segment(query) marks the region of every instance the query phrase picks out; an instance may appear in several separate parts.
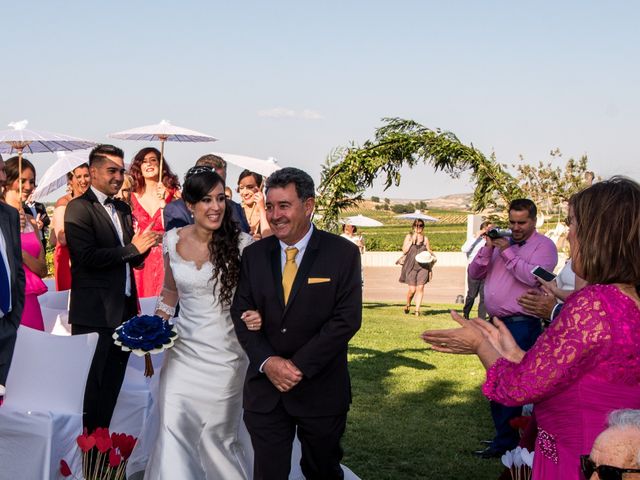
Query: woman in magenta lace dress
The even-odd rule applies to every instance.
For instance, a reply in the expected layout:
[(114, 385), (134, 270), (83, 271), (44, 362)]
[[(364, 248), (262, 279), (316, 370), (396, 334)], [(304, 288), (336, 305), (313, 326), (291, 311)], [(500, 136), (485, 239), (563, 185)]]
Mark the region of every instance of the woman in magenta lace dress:
[[(160, 233), (164, 232), (162, 212), (165, 205), (175, 199), (178, 192), (179, 184), (177, 176), (173, 174), (165, 158), (162, 167), (162, 182), (159, 181), (160, 163), (160, 153), (156, 148), (148, 147), (139, 151), (133, 159), (129, 172), (134, 180), (134, 190), (130, 198), (133, 218), (136, 230), (143, 230), (151, 225), (151, 229)], [(134, 274), (139, 297), (152, 297), (159, 295), (164, 279), (164, 264), (162, 252), (162, 244), (152, 248), (141, 269), (135, 269)]]
[[(44, 330), (43, 318), (39, 302), (37, 297), (47, 291), (47, 287), (41, 279), (47, 275), (47, 268), (44, 251), (40, 237), (40, 231), (35, 225), (35, 220), (31, 215), (26, 215), (26, 223), (21, 235), (23, 266), (25, 273), (25, 296), (24, 307), (21, 319), (21, 325), (40, 330)], [(35, 188), (35, 168), (29, 160), (22, 158), (22, 173), (18, 174), (18, 157), (12, 157), (5, 162), (6, 181), (5, 200), (7, 204), (23, 212), (22, 204)], [(19, 185), (22, 181), (22, 197), (20, 196)]]
[(571, 197), (569, 214), (571, 253), (575, 273), (590, 284), (569, 296), (559, 316), (526, 353), (519, 349), (503, 323), (494, 318), (495, 327), (478, 319), (466, 322), (452, 312), (452, 316), (463, 326), (458, 329), (423, 332), (422, 337), (436, 350), (448, 353), (476, 353), (488, 370), (483, 392), (491, 399), (507, 405), (533, 404), (539, 426), (532, 476), (536, 480), (564, 480), (581, 479), (579, 456), (589, 453), (595, 437), (605, 429), (607, 413), (620, 408), (640, 408), (640, 298), (636, 289), (640, 282), (640, 185), (629, 179), (615, 177), (611, 180), (598, 183)]

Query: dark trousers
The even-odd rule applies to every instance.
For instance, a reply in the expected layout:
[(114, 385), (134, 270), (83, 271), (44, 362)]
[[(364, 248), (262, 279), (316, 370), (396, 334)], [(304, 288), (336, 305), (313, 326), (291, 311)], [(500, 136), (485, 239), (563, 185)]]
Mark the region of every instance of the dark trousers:
[[(122, 351), (120, 347), (116, 346), (112, 337), (115, 329), (72, 324), (72, 335), (91, 333), (95, 332), (99, 334), (99, 338), (88, 376), (85, 391), (83, 409), (83, 425), (90, 433), (98, 427), (109, 427), (113, 413), (124, 377), (129, 356), (129, 352)], [(125, 308), (127, 318), (132, 317), (127, 313), (136, 312), (137, 304), (134, 298), (130, 297), (125, 300), (130, 308)]]
[(17, 331), (20, 324), (20, 318), (15, 319), (15, 315), (8, 315), (0, 318), (0, 385), (5, 386), (17, 337)]
[[(519, 439), (519, 435), (518, 431), (510, 426), (509, 421), (513, 418), (520, 416), (522, 413), (522, 407), (508, 407), (492, 401), (490, 403), (492, 417), (496, 431), (496, 434), (492, 442), (492, 447), (499, 450), (509, 450), (514, 448), (518, 445)], [(519, 347), (526, 351), (531, 348), (542, 331), (541, 319), (525, 315), (519, 316), (504, 317), (502, 320), (510, 331)]]
[(288, 414), (280, 401), (276, 408), (268, 413), (244, 412), (244, 420), (251, 437), (254, 453), (254, 480), (287, 480), (290, 473), (292, 445), (296, 431), (301, 444), (302, 457), (300, 462), (303, 474), (307, 480), (343, 480), (343, 473), (340, 464), (343, 454), (340, 441), (346, 427), (346, 413), (338, 416), (312, 417), (296, 417)]
[(468, 288), (463, 309), (463, 314), (464, 318), (469, 319), (470, 313), (476, 298), (479, 294), (478, 316), (484, 320), (486, 317), (486, 311), (484, 303), (484, 279), (478, 279), (480, 280), (472, 279), (467, 273), (467, 280)]

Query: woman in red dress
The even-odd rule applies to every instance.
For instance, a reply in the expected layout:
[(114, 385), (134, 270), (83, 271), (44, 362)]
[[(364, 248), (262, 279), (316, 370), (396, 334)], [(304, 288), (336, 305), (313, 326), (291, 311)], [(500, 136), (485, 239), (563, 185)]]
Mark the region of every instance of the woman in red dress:
[(53, 232), (53, 239), (55, 239), (55, 247), (53, 260), (54, 264), (54, 271), (56, 291), (69, 290), (71, 287), (71, 281), (70, 258), (65, 236), (64, 231), (64, 214), (67, 204), (72, 200), (84, 194), (91, 184), (91, 180), (88, 164), (84, 163), (67, 174), (68, 182), (68, 193), (57, 200), (54, 211)]
[[(134, 158), (130, 167), (129, 174), (134, 178), (134, 189), (130, 199), (134, 221), (134, 229), (143, 230), (149, 227), (156, 232), (164, 232), (162, 213), (164, 206), (179, 196), (179, 186), (178, 177), (174, 175), (165, 159), (162, 166), (162, 182), (159, 181), (160, 165), (160, 153), (156, 148), (148, 147), (139, 151)], [(159, 295), (164, 279), (164, 263), (162, 253), (162, 244), (152, 248), (142, 267), (134, 271), (138, 297), (152, 297)]]

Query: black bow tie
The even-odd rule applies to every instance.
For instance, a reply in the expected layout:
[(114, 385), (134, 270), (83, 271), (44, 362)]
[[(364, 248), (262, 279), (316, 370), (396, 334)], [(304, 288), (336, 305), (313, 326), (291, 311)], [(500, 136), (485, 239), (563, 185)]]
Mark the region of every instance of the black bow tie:
[(107, 197), (104, 201), (104, 205), (108, 205), (110, 204), (115, 206), (115, 200), (113, 198), (109, 197)]
[(521, 242), (514, 241), (511, 237), (510, 240), (510, 246), (517, 245), (521, 247), (525, 245), (526, 241), (527, 240), (519, 241)]

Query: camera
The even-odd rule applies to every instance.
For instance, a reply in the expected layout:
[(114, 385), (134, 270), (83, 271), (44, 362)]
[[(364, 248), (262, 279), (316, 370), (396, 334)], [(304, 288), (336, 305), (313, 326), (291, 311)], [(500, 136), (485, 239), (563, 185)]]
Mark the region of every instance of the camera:
[(486, 234), (490, 239), (507, 238), (512, 236), (512, 230), (507, 228), (493, 228), (489, 230), (488, 230)]

